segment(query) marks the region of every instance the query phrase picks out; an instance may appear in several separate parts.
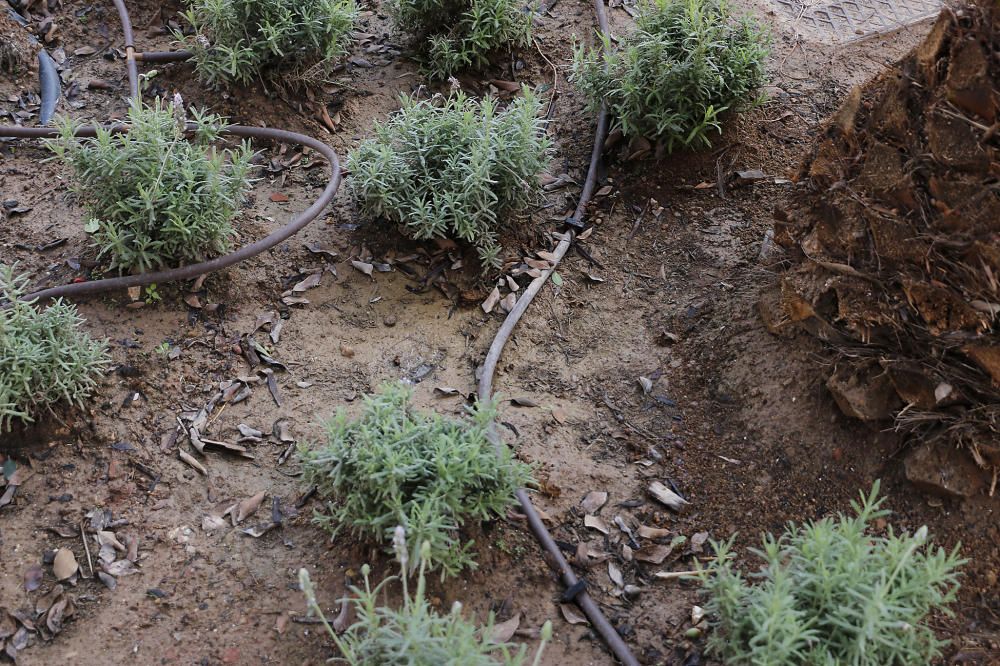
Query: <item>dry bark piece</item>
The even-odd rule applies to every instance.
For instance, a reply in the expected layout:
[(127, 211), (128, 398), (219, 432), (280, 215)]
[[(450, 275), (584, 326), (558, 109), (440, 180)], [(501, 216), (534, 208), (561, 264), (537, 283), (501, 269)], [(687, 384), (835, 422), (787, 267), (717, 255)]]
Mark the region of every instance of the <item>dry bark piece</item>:
[(653, 481), (648, 489), (649, 493), (656, 499), (674, 511), (681, 511), (689, 502), (659, 481)]

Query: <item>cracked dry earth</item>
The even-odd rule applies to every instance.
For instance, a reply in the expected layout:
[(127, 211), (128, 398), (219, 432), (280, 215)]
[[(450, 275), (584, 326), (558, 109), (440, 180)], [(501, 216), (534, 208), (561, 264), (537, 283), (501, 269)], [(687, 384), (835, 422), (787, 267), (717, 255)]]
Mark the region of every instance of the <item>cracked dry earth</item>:
[[(955, 618), (935, 618), (935, 626), (953, 642), (947, 658), (984, 665), (998, 661), (997, 500), (982, 495), (961, 502), (924, 497), (902, 478), (899, 438), (844, 418), (823, 386), (820, 345), (804, 335), (790, 342), (770, 336), (755, 311), (760, 290), (775, 279), (760, 257), (773, 209), (796, 188), (788, 181), (821, 125), (853, 86), (883, 70), (919, 41), (929, 24), (839, 46), (806, 41), (761, 5), (749, 5), (776, 33), (767, 103), (730, 124), (714, 152), (656, 158), (618, 146), (609, 149), (600, 194), (591, 209), (594, 232), (558, 269), (563, 283), (547, 285), (519, 326), (500, 364), (496, 388), (508, 401), (502, 408), (503, 435), (521, 458), (537, 465), (542, 484), (535, 498), (556, 538), (573, 557), (580, 543), (604, 553), (638, 593), (627, 598), (609, 578), (608, 561), (581, 571), (598, 602), (644, 664), (706, 664), (703, 639), (685, 639), (693, 606), (703, 602), (693, 583), (657, 579), (655, 572), (687, 570), (705, 553), (701, 536), (753, 544), (761, 531), (845, 509), (858, 492), (880, 477), (898, 528), (914, 529), (925, 523), (946, 547), (961, 541), (970, 560)], [(161, 300), (139, 307), (121, 293), (79, 303), (90, 333), (108, 338), (115, 362), (90, 410), (46, 429), (41, 442), (17, 456), (26, 473), (12, 503), (0, 509), (0, 606), (43, 611), (56, 583), (45, 553), (69, 548), (88, 573), (80, 526), (111, 532), (124, 548), (115, 588), (85, 576), (65, 589), (74, 610), (55, 633), (43, 627), (17, 657), (20, 664), (319, 664), (335, 654), (330, 641), (308, 621), (295, 572), (309, 568), (323, 606), (334, 612), (348, 576), (370, 561), (379, 576), (393, 569), (384, 556), (346, 536), (332, 542), (309, 521), (320, 502), (305, 496), (288, 443), (318, 441), (321, 420), (339, 408), (356, 411), (359, 396), (389, 379), (414, 379), (418, 406), (456, 414), (475, 387), (475, 372), (502, 318), (477, 307), (492, 287), (450, 261), (436, 286), (424, 289), (419, 280), (455, 249), (409, 243), (363, 225), (344, 190), (324, 216), (284, 245), (199, 284), (161, 285)], [(343, 155), (421, 81), (376, 4), (363, 13), (359, 51), (335, 84), (304, 100), (253, 90), (216, 94), (201, 89), (185, 64), (161, 67), (152, 92), (173, 93), (244, 124), (266, 124), (321, 136)], [(562, 591), (522, 521), (514, 512), (473, 532), (480, 568), (431, 589), (442, 608), (459, 599), (476, 618), (521, 616), (517, 639), (533, 644), (544, 620), (553, 620), (556, 632), (543, 664), (607, 664), (613, 661), (586, 625), (567, 622), (557, 602)], [(543, 85), (554, 100), (552, 181), (545, 201), (506, 238), (510, 259), (551, 248), (551, 232), (575, 202), (589, 155), (593, 120), (565, 78), (573, 37), (592, 38), (590, 5), (561, 1), (538, 17), (535, 48), (461, 83), (472, 93), (488, 92), (491, 78)], [(2, 196), (26, 208), (0, 227), (0, 261), (20, 263), (39, 285), (68, 281), (86, 272), (88, 252), (64, 173), (36, 143), (0, 142)], [(74, 56), (80, 47), (117, 43), (118, 27), (111, 5), (68, 0), (55, 10), (65, 79), (79, 83), (58, 109), (81, 119), (120, 117), (126, 88), (122, 63), (97, 54)], [(324, 166), (299, 150), (262, 146), (265, 168), (239, 228), (244, 239), (258, 238), (311, 200), (325, 182)], [(217, 403), (204, 419), (203, 437), (236, 444), (242, 423), (264, 434), (241, 443), (252, 459), (209, 446), (199, 457), (176, 428), (228, 387), (246, 399)], [(641, 524), (688, 539), (657, 563), (622, 557), (626, 537), (615, 519), (634, 530)], [(162, 27), (178, 7), (128, 2), (143, 48), (168, 48)], [(262, 507), (237, 528), (204, 519), (263, 491)], [(672, 484), (691, 503), (681, 515), (669, 512), (645, 492), (653, 480)], [(21, 102), (32, 81), (0, 77), (0, 110), (31, 113)], [(274, 392), (243, 352), (249, 334), (286, 368), (271, 366)], [(600, 515), (609, 533), (585, 527), (580, 502), (589, 491), (609, 493)], [(310, 302), (288, 305), (281, 294), (316, 271), (321, 283), (301, 294)], [(629, 6), (609, 8), (616, 33), (630, 26)], [(729, 173), (758, 169), (768, 177), (750, 183), (726, 180)], [(367, 258), (390, 269), (367, 276), (351, 265)], [(203, 475), (179, 459), (178, 450), (190, 451), (208, 472)], [(38, 590), (25, 591), (25, 574), (41, 564)], [(277, 519), (282, 523), (255, 537), (243, 531)]]

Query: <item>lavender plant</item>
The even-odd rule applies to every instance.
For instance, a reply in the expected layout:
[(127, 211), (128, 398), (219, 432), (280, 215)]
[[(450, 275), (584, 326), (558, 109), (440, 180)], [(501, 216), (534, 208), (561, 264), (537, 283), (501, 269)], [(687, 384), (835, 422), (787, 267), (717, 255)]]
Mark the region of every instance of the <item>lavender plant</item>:
[(99, 258), (108, 259), (110, 269), (136, 273), (205, 260), (208, 256), (227, 252), (235, 232), (231, 224), (249, 189), (252, 150), (248, 141), (236, 150), (220, 149), (215, 146), (223, 118), (191, 109), (193, 129), (190, 142), (186, 137), (186, 116), (180, 96), (167, 106), (158, 97), (151, 107), (133, 100), (129, 112), (129, 131), (121, 134), (99, 127), (95, 138), (74, 138), (75, 123), (65, 118), (60, 125), (60, 137), (47, 142), (50, 150), (73, 167), (78, 194), (87, 205), (91, 217), (84, 227), (99, 249)]
[[(395, 530), (394, 545), (400, 565), (400, 576), (388, 578), (372, 588), (369, 565), (362, 566), (363, 587), (351, 587), (351, 597), (342, 602), (353, 604), (358, 620), (340, 636), (329, 624), (316, 598), (316, 594), (308, 573), (304, 568), (299, 570), (300, 587), (305, 594), (310, 612), (316, 614), (341, 654), (339, 661), (355, 666), (498, 666), (520, 666), (526, 662), (526, 646), (492, 641), (493, 615), (489, 616), (486, 626), (480, 628), (462, 616), (461, 603), (454, 604), (450, 612), (442, 615), (431, 606), (427, 598), (425, 573), (431, 548), (427, 541), (421, 546), (416, 589), (411, 596), (408, 586), (408, 555), (404, 529), (399, 527)], [(397, 580), (402, 584), (403, 606), (398, 609), (378, 605), (387, 585)], [(541, 641), (531, 665), (538, 666), (545, 647), (552, 634), (552, 624), (548, 620), (541, 630)]]
[(415, 566), (419, 561), (442, 571), (442, 577), (458, 573), (462, 568), (476, 566), (471, 553), (472, 541), (463, 542), (458, 530), (469, 523), (486, 520), (500, 513), (513, 504), (515, 491), (531, 482), (530, 467), (516, 460), (506, 447), (499, 458), (487, 437), (487, 428), (496, 415), (494, 405), (481, 405), (469, 410), (468, 419), (449, 419), (437, 414), (419, 413), (410, 406), (412, 390), (401, 382), (384, 385), (379, 393), (366, 397), (360, 418), (351, 420), (343, 410), (327, 423), (327, 444), (301, 450), (305, 482), (316, 486), (321, 496), (328, 498), (328, 513), (316, 515), (316, 521), (336, 536), (342, 529), (386, 543), (392, 539), (396, 525), (403, 525), (415, 545), (427, 542), (430, 548), (427, 558), (414, 551), (407, 559)]
[(516, 0), (390, 0), (389, 8), (396, 22), (402, 29), (415, 34), (419, 41), (419, 57), (429, 78), (443, 80), (463, 69), (484, 67), (489, 64), (489, 56), (498, 49), (507, 46), (524, 46), (530, 43), (531, 17)]
[(642, 0), (635, 30), (615, 49), (606, 37), (603, 44), (606, 60), (598, 50), (579, 47), (575, 53), (572, 79), (595, 109), (607, 103), (615, 125), (627, 136), (644, 136), (663, 140), (668, 152), (682, 147), (711, 146), (710, 134), (721, 131), (722, 113), (754, 102), (757, 91), (764, 83), (768, 40), (755, 20), (748, 17), (734, 18), (725, 0)]
[(351, 189), (364, 214), (394, 221), (415, 239), (450, 237), (475, 245), (484, 268), (499, 266), (501, 249), (497, 233), (505, 216), (527, 206), (540, 192), (539, 177), (545, 166), (550, 143), (541, 126), (541, 101), (528, 90), (502, 111), (492, 97), (477, 102), (461, 94), (421, 102), (404, 95), (401, 110), (384, 123), (375, 125), (375, 137), (361, 143), (348, 157)]
[(32, 423), (40, 411), (61, 402), (80, 407), (96, 387), (98, 379), (107, 364), (106, 345), (93, 339), (81, 330), (81, 320), (74, 306), (58, 300), (44, 308), (21, 299), (26, 293), (27, 278), (16, 273), (16, 267), (0, 264), (0, 433), (9, 432), (15, 421)]
[(937, 639), (925, 620), (933, 613), (952, 614), (947, 606), (956, 598), (961, 561), (957, 547), (950, 553), (927, 546), (928, 530), (923, 526), (914, 534), (896, 534), (890, 526), (887, 536), (872, 535), (866, 530), (871, 521), (889, 514), (880, 508), (884, 500), (877, 498), (879, 485), (876, 481), (870, 494), (851, 504), (856, 516), (839, 515), (799, 526), (791, 523), (781, 537), (765, 536), (762, 549), (751, 551), (764, 561), (764, 567), (748, 581), (734, 568), (731, 542), (713, 544), (718, 554), (715, 562), (702, 572), (702, 580), (710, 598), (707, 608), (715, 629), (709, 640), (709, 650), (735, 666), (778, 666), (792, 663), (813, 666), (848, 664), (855, 666), (899, 666), (933, 663), (946, 643)]
[(180, 42), (193, 52), (196, 72), (205, 83), (214, 87), (236, 83), (246, 85), (259, 78), (282, 85), (307, 84), (325, 79), (348, 49), (350, 32), (357, 18), (357, 10), (354, 0), (188, 0), (189, 9), (182, 15), (195, 31), (193, 35), (176, 34)]

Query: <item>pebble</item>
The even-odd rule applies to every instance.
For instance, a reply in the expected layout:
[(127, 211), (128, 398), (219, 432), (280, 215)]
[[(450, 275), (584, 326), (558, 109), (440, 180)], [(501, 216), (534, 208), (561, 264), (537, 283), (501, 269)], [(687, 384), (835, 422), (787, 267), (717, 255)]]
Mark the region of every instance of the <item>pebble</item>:
[(389, 315), (385, 317), (383, 322), (386, 327), (392, 327), (396, 325), (397, 321), (396, 317), (393, 315)]

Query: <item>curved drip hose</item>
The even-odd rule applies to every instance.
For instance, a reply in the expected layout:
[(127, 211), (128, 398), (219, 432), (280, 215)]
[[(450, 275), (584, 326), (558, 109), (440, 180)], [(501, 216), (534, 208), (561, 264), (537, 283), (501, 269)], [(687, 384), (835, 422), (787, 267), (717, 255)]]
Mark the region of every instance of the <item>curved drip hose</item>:
[[(638, 666), (638, 662), (625, 642), (603, 614), (599, 606), (587, 592), (585, 587), (563, 555), (535, 509), (526, 490), (519, 489), (516, 495), (532, 532), (549, 557), (548, 561), (559, 573), (567, 589), (565, 596), (570, 596), (589, 619), (594, 629), (621, 663), (630, 666)], [(480, 401), (491, 401), (493, 379), (500, 356), (516, 325), (532, 301), (565, 255), (574, 239), (574, 231), (568, 230), (554, 249), (550, 267), (528, 286), (500, 327), (488, 351), (481, 370), (477, 396)], [(573, 217), (567, 220), (567, 224), (581, 228), (584, 214), (595, 187), (603, 147), (608, 131), (608, 115), (606, 105), (602, 105), (598, 117), (588, 173)], [(593, 0), (601, 33), (607, 37), (609, 30), (603, 0)], [(495, 426), (491, 424), (488, 435), (498, 452), (503, 445)]]

